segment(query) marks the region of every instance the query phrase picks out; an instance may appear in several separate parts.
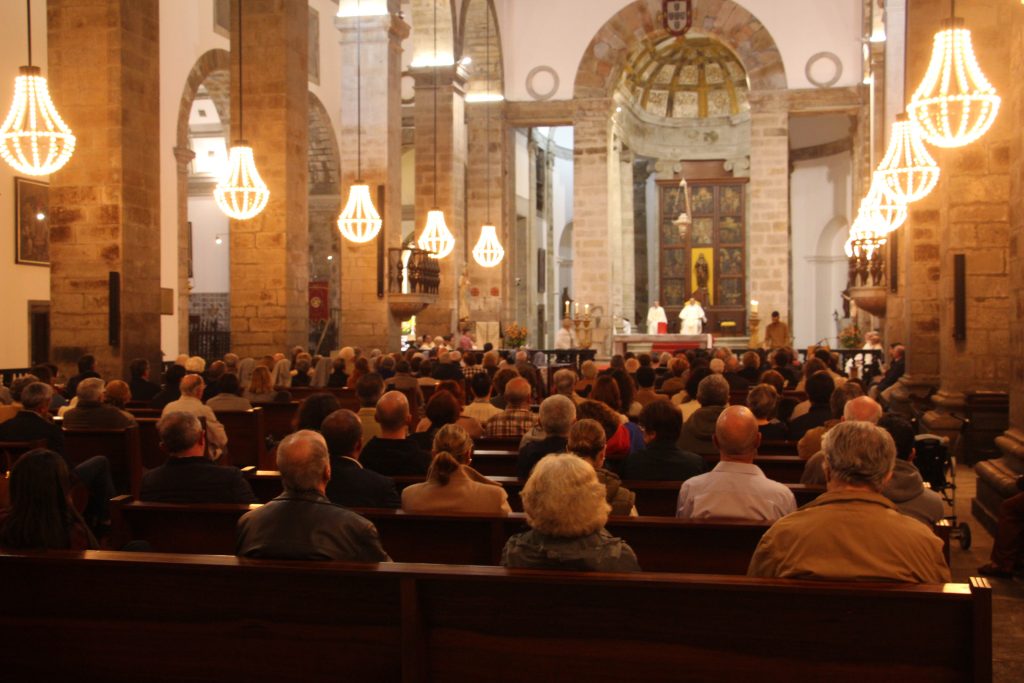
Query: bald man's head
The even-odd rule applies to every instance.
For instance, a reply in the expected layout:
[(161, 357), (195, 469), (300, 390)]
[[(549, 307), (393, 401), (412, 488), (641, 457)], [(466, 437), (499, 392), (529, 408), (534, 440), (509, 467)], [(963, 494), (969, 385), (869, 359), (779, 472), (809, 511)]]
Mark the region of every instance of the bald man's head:
[(531, 385), (527, 379), (520, 377), (515, 377), (506, 384), (504, 395), (508, 404), (515, 407), (521, 407), (529, 402), (531, 394)]
[(388, 391), (380, 398), (376, 406), (375, 419), (381, 426), (382, 430), (389, 432), (397, 430), (408, 423), (410, 409), (407, 397), (401, 391)]
[(881, 405), (871, 398), (866, 396), (861, 396), (848, 401), (845, 405), (843, 413), (843, 420), (849, 422), (867, 422), (873, 424), (877, 424), (882, 415), (883, 411)]
[(717, 419), (714, 439), (723, 460), (741, 460), (745, 462), (752, 462), (760, 444), (761, 438), (756, 417), (746, 406), (731, 406), (724, 409)]

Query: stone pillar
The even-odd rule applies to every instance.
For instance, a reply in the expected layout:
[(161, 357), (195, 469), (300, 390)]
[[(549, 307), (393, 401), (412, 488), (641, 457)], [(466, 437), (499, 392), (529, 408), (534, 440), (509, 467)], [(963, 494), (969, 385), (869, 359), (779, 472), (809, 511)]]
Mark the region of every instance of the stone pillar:
[(458, 295), (459, 283), (471, 245), (467, 245), (465, 213), (465, 171), (467, 152), (467, 140), (465, 120), (465, 93), (466, 75), (459, 65), (411, 68), (415, 83), (416, 183), (415, 194), (416, 240), (422, 235), (429, 211), (437, 207), (444, 212), (446, 223), (455, 238), (455, 250), (441, 261), (440, 288), (438, 300), (417, 316), (417, 325), (419, 334), (445, 335), (456, 330), (458, 319)]
[[(342, 72), (341, 148), (342, 168), (342, 196), (347, 200), (350, 185), (361, 179), (370, 185), (372, 198), (384, 220), (381, 234), (376, 239), (364, 244), (355, 244), (341, 237), (340, 287), (341, 291), (341, 345), (400, 350), (400, 322), (389, 308), (387, 289), (387, 248), (401, 248), (402, 235), (401, 168), (401, 42), (409, 33), (409, 27), (396, 13), (382, 16), (338, 17), (334, 22), (340, 33)], [(359, 118), (357, 110), (357, 46), (360, 42), (362, 51), (360, 60), (362, 113)], [(360, 117), (362, 125), (361, 148), (362, 178), (357, 178), (358, 127)], [(383, 258), (384, 294), (378, 297), (378, 258)], [(379, 185), (385, 187), (384, 202), (380, 204), (376, 190)], [(382, 239), (384, 252), (377, 256)]]
[[(230, 222), (231, 350), (243, 357), (283, 351), (295, 345), (309, 346), (308, 299), (308, 203), (307, 192), (308, 168), (308, 9), (306, 3), (278, 2), (245, 2), (243, 7), (244, 109), (244, 135), (253, 149), (257, 169), (271, 192), (267, 207), (255, 219)], [(231, 49), (232, 137), (239, 131), (239, 50)], [(232, 0), (232, 46), (238, 46), (238, 3), (242, 0)]]
[[(925, 414), (924, 422), (931, 432), (958, 434), (961, 422), (949, 416), (949, 412), (962, 414), (966, 391), (1005, 391), (1010, 377), (1011, 353), (1008, 309), (1010, 301), (1007, 254), (1009, 246), (1010, 141), (1019, 128), (1018, 121), (1003, 110), (990, 130), (978, 142), (961, 148), (937, 151), (936, 159), (947, 177), (935, 199), (943, 205), (939, 255), (940, 389), (933, 398), (938, 409)], [(993, 0), (958, 5), (958, 16), (964, 17), (971, 30), (976, 56), (990, 82), (1006, 85), (1014, 81), (1004, 29), (1018, 9)], [(967, 339), (954, 340), (953, 259), (956, 254), (966, 255)], [(942, 13), (923, 16), (911, 14), (911, 41), (928, 39), (940, 28)]]
[[(1024, 356), (1019, 352), (1024, 346), (1024, 246), (1019, 227), (1024, 219), (1024, 138), (1018, 124), (1024, 111), (1024, 84), (1018, 79), (1005, 76), (1000, 80), (999, 74), (1019, 74), (1024, 67), (1024, 17), (1018, 7), (1006, 8), (1008, 12), (999, 11), (993, 18), (1001, 27), (998, 41), (1003, 47), (1002, 56), (989, 57), (995, 45), (980, 45), (981, 37), (976, 35), (974, 41), (979, 60), (985, 70), (996, 69), (996, 75), (989, 78), (996, 84), (1003, 99), (1003, 105), (993, 129), (1008, 130), (1006, 140), (1009, 156), (1008, 219), (1012, 229), (1005, 252), (1008, 274), (1006, 280), (1007, 303), (1004, 312), (1008, 325), (1009, 342), (999, 348), (992, 339), (987, 354), (993, 358), (1006, 359), (1010, 363), (1008, 379), (1004, 385), (1009, 394), (1009, 429), (995, 441), (1003, 457), (981, 462), (974, 468), (977, 474), (977, 496), (972, 502), (972, 514), (992, 531), (1001, 501), (1017, 492), (1014, 483), (1016, 475), (1024, 472)], [(969, 22), (979, 21), (978, 13), (971, 7)], [(968, 256), (968, 274), (972, 269), (972, 257)], [(979, 141), (983, 146), (993, 130)], [(975, 329), (968, 328), (968, 341)], [(1000, 153), (998, 146), (991, 150), (992, 154)], [(989, 36), (987, 27), (981, 31)], [(978, 11), (985, 12), (984, 5)]]
[(751, 138), (748, 233), (750, 297), (759, 301), (760, 310), (767, 311), (778, 310), (784, 320), (789, 320), (792, 329), (790, 313), (790, 263), (789, 250), (785, 248), (789, 239), (789, 116), (784, 104), (785, 99), (770, 92), (750, 92)]
[(636, 280), (635, 232), (634, 223), (634, 170), (635, 155), (631, 150), (625, 149), (619, 154), (619, 175), (620, 215), (619, 228), (622, 234), (622, 248), (620, 254), (622, 265), (622, 275), (620, 299), (621, 303), (621, 316), (635, 325), (636, 313), (636, 293), (634, 284)]
[(573, 294), (579, 302), (591, 304), (592, 317), (592, 347), (605, 355), (611, 352), (611, 332), (613, 324), (612, 268), (613, 258), (610, 253), (611, 221), (609, 198), (610, 128), (610, 114), (614, 105), (609, 98), (577, 99), (574, 120), (574, 175)]
[[(180, 353), (187, 353), (189, 349), (189, 326), (190, 290), (189, 266), (191, 238), (191, 225), (188, 219), (188, 187), (189, 165), (196, 155), (191, 149), (175, 146), (174, 151), (176, 166), (178, 187), (177, 191), (178, 241), (177, 301), (178, 317), (178, 347)], [(157, 377), (155, 371), (152, 376)]]
[[(506, 294), (503, 285), (512, 250), (507, 210), (504, 205), (505, 179), (508, 174), (508, 136), (505, 130), (504, 103), (472, 103), (467, 107), (468, 147), (466, 186), (467, 226), (467, 246), (470, 251), (467, 268), (470, 314), (471, 321), (500, 321), (503, 315), (502, 300)], [(471, 252), (480, 235), (480, 227), (488, 221), (496, 227), (499, 238), (507, 254), (500, 265), (490, 268), (479, 266), (472, 257)]]
[[(47, 16), (49, 85), (61, 114), (77, 137), (76, 151), (67, 165), (50, 178), (51, 358), (66, 373), (73, 373), (76, 359), (87, 352), (96, 355), (98, 371), (107, 378), (127, 377), (127, 365), (135, 358), (146, 358), (158, 369), (160, 360), (160, 243), (159, 146), (155, 143), (159, 124), (159, 14), (156, 0), (49, 0)], [(108, 326), (112, 303), (107, 291), (110, 273), (120, 274), (120, 318), (114, 322), (117, 340), (110, 345)]]

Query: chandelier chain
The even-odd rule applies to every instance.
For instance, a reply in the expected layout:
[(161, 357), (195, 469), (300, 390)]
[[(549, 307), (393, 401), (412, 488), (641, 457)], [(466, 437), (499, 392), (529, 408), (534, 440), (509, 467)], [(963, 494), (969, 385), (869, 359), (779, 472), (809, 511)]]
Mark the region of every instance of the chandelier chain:
[(434, 80), (433, 95), (433, 162), (434, 208), (438, 207), (438, 174), (437, 170), (438, 158), (437, 143), (438, 131), (437, 124), (438, 70), (437, 47), (437, 0), (433, 1), (433, 42)]
[(362, 23), (361, 6), (361, 0), (357, 0), (357, 102), (357, 179), (362, 179), (361, 166), (361, 32)]
[(31, 15), (31, 0), (26, 0), (27, 33), (28, 62), (28, 66), (32, 66), (32, 38)]
[(238, 61), (239, 65), (238, 69), (239, 73), (238, 85), (239, 113), (239, 129), (237, 139), (244, 139), (244, 105), (243, 101), (244, 93), (243, 81), (244, 75), (243, 44), (244, 43), (243, 36), (242, 6), (243, 0), (237, 0), (238, 4)]

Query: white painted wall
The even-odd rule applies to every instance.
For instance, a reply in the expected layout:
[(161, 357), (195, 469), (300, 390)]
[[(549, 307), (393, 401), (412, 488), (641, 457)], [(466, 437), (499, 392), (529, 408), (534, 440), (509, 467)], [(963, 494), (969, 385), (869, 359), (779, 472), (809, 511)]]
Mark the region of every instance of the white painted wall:
[[(193, 293), (225, 293), (230, 291), (230, 279), (229, 220), (218, 208), (212, 196), (192, 196), (188, 200), (189, 219), (192, 224), (193, 274)], [(219, 234), (222, 238), (222, 243), (218, 245), (215, 240)]]
[[(30, 361), (28, 301), (49, 301), (49, 267), (15, 264), (15, 212), (14, 179), (16, 172), (5, 163), (0, 162), (0, 224), (2, 231), (0, 238), (0, 316), (4, 329), (0, 337), (0, 367), (27, 367)], [(0, 3), (0, 21), (5, 28), (4, 39), (0, 41), (0, 120), (5, 119), (13, 98), (13, 86), (19, 67), (27, 63), (27, 53), (25, 4), (21, 2)], [(46, 0), (32, 0), (33, 22), (32, 26), (33, 64), (42, 67), (43, 76), (47, 75), (46, 44)], [(54, 103), (59, 113), (62, 109), (59, 99), (55, 97)], [(48, 183), (47, 175), (35, 179)], [(68, 162), (74, 163), (74, 157)]]
[[(593, 37), (604, 24), (633, 0), (497, 0), (506, 79), (505, 90), (507, 98), (514, 101), (533, 100), (526, 88), (526, 78), (531, 69), (542, 64), (552, 67), (559, 76), (559, 87), (551, 99), (572, 99), (575, 75), (581, 59)], [(805, 74), (806, 61), (817, 52), (832, 52), (838, 56), (843, 66), (842, 75), (836, 86), (856, 85), (861, 79), (861, 12), (859, 0), (736, 0), (762, 22), (773, 36), (782, 56), (789, 88), (812, 87)]]
[(847, 263), (842, 253), (852, 208), (851, 155), (847, 152), (815, 160), (796, 162), (790, 180), (791, 201), (793, 302), (792, 327), (795, 344), (800, 348), (826, 337), (834, 343), (836, 333), (832, 313), (837, 310), (842, 315), (841, 291), (845, 288)]

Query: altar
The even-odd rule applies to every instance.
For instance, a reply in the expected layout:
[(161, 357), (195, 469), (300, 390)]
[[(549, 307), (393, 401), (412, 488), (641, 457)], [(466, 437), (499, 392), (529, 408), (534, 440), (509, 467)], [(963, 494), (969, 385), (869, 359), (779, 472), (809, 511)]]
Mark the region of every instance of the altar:
[(630, 345), (643, 344), (650, 344), (653, 352), (682, 350), (700, 348), (712, 349), (713, 345), (713, 335), (709, 334), (691, 335), (669, 334), (617, 334), (612, 336), (612, 354), (624, 355)]

